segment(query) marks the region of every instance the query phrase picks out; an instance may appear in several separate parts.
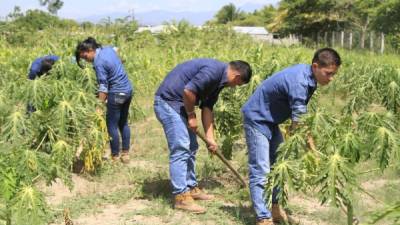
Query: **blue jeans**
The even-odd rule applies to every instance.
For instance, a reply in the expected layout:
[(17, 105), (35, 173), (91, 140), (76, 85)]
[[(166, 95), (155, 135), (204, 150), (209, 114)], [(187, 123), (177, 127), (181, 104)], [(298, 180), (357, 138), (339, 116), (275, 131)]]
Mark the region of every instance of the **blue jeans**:
[(157, 119), (161, 122), (167, 140), (170, 153), (169, 160), (169, 167), (170, 177), (174, 195), (186, 192), (197, 185), (195, 170), (196, 153), (198, 148), (198, 145), (195, 133), (188, 129), (187, 124), (187, 119), (179, 114), (165, 101), (160, 97), (156, 95), (154, 103), (154, 109)]
[[(257, 219), (262, 219), (271, 218), (271, 212), (267, 209), (264, 197), (264, 190), (266, 182), (266, 177), (276, 160), (276, 151), (278, 148), (279, 144), (283, 142), (283, 138), (278, 125), (270, 128), (272, 136), (270, 140), (264, 135), (250, 124), (245, 123), (244, 126), (248, 151), (249, 180), (249, 184), (251, 197), (256, 214)], [(271, 202), (276, 203), (278, 202), (276, 197), (278, 193), (278, 189), (274, 189)]]
[(106, 120), (108, 132), (111, 138), (110, 142), (112, 155), (115, 156), (119, 155), (119, 132), (121, 133), (122, 139), (122, 150), (129, 150), (130, 142), (130, 129), (128, 125), (128, 120), (129, 108), (131, 101), (132, 97), (132, 93), (109, 93), (107, 99), (107, 111)]

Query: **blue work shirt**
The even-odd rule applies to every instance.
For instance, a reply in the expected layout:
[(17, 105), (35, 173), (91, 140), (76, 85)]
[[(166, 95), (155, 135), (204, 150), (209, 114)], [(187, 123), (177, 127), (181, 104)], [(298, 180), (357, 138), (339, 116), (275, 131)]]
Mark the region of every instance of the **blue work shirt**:
[(128, 78), (121, 60), (115, 50), (112, 46), (105, 46), (107, 47), (97, 48), (95, 56), (93, 63), (93, 67), (96, 73), (97, 81), (99, 85), (98, 92), (109, 93), (130, 93), (134, 90)]
[(59, 57), (55, 55), (49, 55), (41, 57), (40, 57), (36, 59), (32, 62), (28, 76), (28, 79), (33, 80), (37, 78), (35, 77), (39, 77), (43, 74), (39, 74), (41, 73), (41, 69), (43, 60), (47, 59), (51, 59), (51, 60), (55, 61), (59, 60)]
[(161, 97), (165, 101), (176, 111), (183, 116), (186, 117), (186, 112), (184, 106), (183, 99), (184, 89), (192, 91), (196, 96), (196, 105), (200, 105), (201, 108), (206, 107), (212, 110), (214, 105), (218, 99), (219, 92), (226, 86), (228, 80), (227, 75), (228, 64), (213, 59), (201, 58), (190, 60), (178, 65), (168, 74), (158, 89), (156, 95)]
[(274, 74), (262, 83), (244, 105), (242, 108), (244, 122), (253, 126), (266, 136), (267, 138), (271, 138), (271, 131), (272, 127), (281, 123), (291, 117), (292, 121), (299, 121), (301, 115), (307, 113), (307, 105), (312, 95), (317, 87), (317, 83), (312, 73), (311, 65), (300, 64), (298, 65), (294, 65)]

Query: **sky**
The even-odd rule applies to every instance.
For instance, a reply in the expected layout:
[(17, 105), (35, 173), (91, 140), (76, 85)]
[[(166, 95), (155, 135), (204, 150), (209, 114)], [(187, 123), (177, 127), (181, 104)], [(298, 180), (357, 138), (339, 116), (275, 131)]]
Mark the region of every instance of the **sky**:
[[(263, 5), (270, 4), (275, 4), (280, 0), (111, 0), (63, 0), (64, 4), (58, 13), (59, 17), (77, 19), (96, 15), (119, 12), (131, 12), (138, 13), (156, 10), (175, 11), (194, 11), (198, 12), (203, 11), (216, 11), (226, 4), (233, 3), (237, 6), (239, 6), (250, 3), (251, 4), (259, 4)], [(14, 6), (20, 6), (23, 11), (30, 9), (38, 9), (47, 10), (43, 7), (40, 7), (39, 0), (0, 0), (0, 17), (3, 18), (13, 10)]]

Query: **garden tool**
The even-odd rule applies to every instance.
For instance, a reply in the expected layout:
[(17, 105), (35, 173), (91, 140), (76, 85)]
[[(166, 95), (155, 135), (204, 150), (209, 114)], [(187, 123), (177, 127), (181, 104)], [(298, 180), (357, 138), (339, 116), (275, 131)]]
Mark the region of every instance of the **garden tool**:
[[(238, 179), (239, 183), (240, 183), (241, 187), (242, 188), (246, 187), (246, 182), (244, 178), (239, 174), (229, 162), (219, 151), (216, 151), (215, 154), (233, 173)], [(201, 132), (196, 132), (196, 133), (200, 138), (201, 139), (208, 145), (210, 145), (209, 141), (206, 138)]]

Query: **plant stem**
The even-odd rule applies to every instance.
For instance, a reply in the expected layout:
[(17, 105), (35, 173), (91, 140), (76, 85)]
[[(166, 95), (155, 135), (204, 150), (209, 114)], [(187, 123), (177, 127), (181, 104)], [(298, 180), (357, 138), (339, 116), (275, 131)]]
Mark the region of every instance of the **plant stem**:
[(347, 207), (347, 224), (349, 225), (353, 225), (353, 208), (350, 202), (349, 204), (348, 202)]

